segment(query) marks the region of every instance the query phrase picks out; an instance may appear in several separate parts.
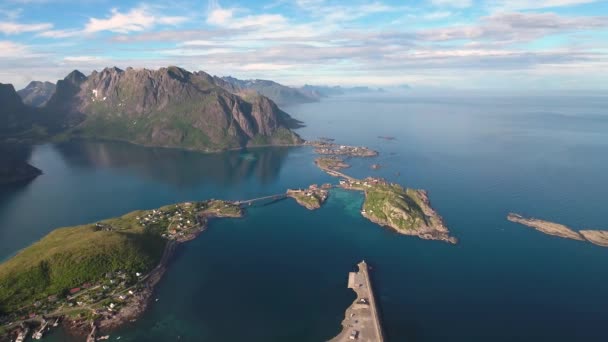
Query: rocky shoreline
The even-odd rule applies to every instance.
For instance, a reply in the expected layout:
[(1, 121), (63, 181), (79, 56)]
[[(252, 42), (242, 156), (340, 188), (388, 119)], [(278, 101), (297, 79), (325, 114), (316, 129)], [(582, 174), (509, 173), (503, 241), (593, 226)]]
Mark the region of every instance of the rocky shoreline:
[(384, 227), (386, 227), (402, 235), (414, 236), (426, 240), (433, 240), (446, 242), (452, 244), (458, 244), (458, 238), (449, 235), (449, 230), (445, 225), (443, 219), (430, 205), (427, 194), (425, 190), (415, 190), (420, 194), (423, 199), (424, 206), (421, 208), (427, 217), (427, 222), (423, 224), (419, 224), (415, 229), (401, 229), (397, 226), (389, 221), (378, 217), (362, 210), (362, 216), (375, 223)]
[(561, 224), (534, 218), (526, 218), (521, 215), (514, 213), (509, 213), (507, 217), (509, 221), (533, 228), (545, 234), (562, 238), (580, 241), (587, 242), (603, 247), (608, 247), (608, 231), (604, 230), (584, 230), (576, 231), (566, 226)]
[(329, 189), (332, 187), (331, 184), (326, 184), (320, 187), (314, 184), (307, 189), (288, 189), (286, 193), (287, 197), (291, 197), (299, 204), (310, 210), (315, 210), (320, 208), (327, 199), (329, 195)]
[[(159, 263), (145, 278), (142, 289), (135, 293), (124, 303), (122, 308), (113, 315), (94, 320), (93, 324), (96, 328), (97, 335), (107, 335), (128, 323), (131, 323), (138, 319), (148, 308), (151, 303), (156, 286), (161, 280), (168, 268), (170, 262), (178, 246), (184, 243), (195, 239), (208, 228), (209, 220), (215, 218), (235, 218), (242, 217), (242, 215), (232, 215), (220, 213), (203, 213), (198, 216), (199, 229), (189, 234), (174, 240), (168, 241), (166, 245)], [(91, 333), (91, 321), (88, 319), (68, 319), (64, 317), (62, 321), (62, 326), (65, 331), (72, 336), (85, 338)]]

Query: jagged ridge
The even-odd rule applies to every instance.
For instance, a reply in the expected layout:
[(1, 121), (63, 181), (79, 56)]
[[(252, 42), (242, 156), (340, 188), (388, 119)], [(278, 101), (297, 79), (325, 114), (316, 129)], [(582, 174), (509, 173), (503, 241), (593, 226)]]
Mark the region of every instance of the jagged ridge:
[(177, 67), (170, 67), (157, 70), (106, 68), (87, 77), (76, 70), (57, 84), (56, 92), (47, 104), (47, 110), (63, 117), (62, 121), (71, 127), (70, 134), (74, 136), (128, 141), (133, 143), (150, 146), (177, 147), (207, 151), (213, 151), (250, 146), (296, 144), (302, 141), (290, 128), (296, 127), (299, 123), (277, 107), (275, 103), (263, 96), (256, 94), (236, 95), (217, 85), (211, 76), (203, 72), (192, 73)]

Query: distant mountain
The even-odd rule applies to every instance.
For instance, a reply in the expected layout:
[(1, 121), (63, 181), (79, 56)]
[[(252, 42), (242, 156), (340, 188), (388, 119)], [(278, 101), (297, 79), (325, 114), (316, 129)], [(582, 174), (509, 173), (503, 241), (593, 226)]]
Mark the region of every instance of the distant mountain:
[(299, 88), (300, 91), (310, 97), (322, 98), (325, 97), (342, 95), (355, 94), (376, 93), (385, 91), (381, 88), (372, 88), (365, 86), (350, 87), (332, 86), (305, 85), (303, 87)]
[(25, 88), (20, 90), (17, 92), (23, 101), (23, 103), (29, 106), (36, 107), (43, 107), (46, 103), (55, 92), (55, 84), (49, 82), (31, 81)]
[(253, 90), (269, 98), (281, 106), (304, 103), (314, 102), (318, 101), (318, 97), (309, 95), (299, 89), (286, 86), (273, 81), (256, 79), (254, 80), (240, 80), (231, 76), (221, 78), (216, 76), (214, 79), (217, 84), (231, 92), (237, 94), (246, 90)]
[(94, 72), (88, 77), (77, 71), (70, 73), (65, 79), (58, 82), (55, 93), (44, 108), (47, 117), (51, 117), (60, 122), (68, 129), (69, 136), (100, 139), (119, 140), (147, 146), (174, 147), (206, 151), (214, 151), (251, 146), (297, 144), (302, 142), (299, 136), (290, 130), (302, 124), (279, 109), (275, 103), (266, 97), (255, 93), (237, 95), (217, 84), (217, 80), (203, 72), (192, 73), (177, 67), (169, 67), (156, 70), (107, 68), (100, 72)]

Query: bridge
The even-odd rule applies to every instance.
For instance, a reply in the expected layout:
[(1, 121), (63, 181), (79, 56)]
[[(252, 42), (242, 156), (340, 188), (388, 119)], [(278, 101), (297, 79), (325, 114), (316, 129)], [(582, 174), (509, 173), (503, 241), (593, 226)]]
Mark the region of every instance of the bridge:
[(277, 200), (282, 199), (287, 197), (287, 193), (281, 193), (283, 194), (278, 194), (260, 197), (252, 199), (237, 201), (234, 202), (234, 204), (242, 206), (248, 206), (261, 201), (266, 201)]

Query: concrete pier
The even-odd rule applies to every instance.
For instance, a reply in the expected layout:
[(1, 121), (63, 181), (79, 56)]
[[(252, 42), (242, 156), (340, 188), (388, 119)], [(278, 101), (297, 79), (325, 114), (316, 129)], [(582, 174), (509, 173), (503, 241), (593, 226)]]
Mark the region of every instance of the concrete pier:
[(342, 323), (342, 332), (337, 336), (329, 341), (334, 342), (360, 341), (369, 342), (383, 342), (384, 339), (376, 303), (372, 288), (367, 264), (363, 261), (358, 264), (359, 272), (349, 272), (348, 283), (348, 287), (354, 290), (358, 296), (345, 313), (345, 318)]

